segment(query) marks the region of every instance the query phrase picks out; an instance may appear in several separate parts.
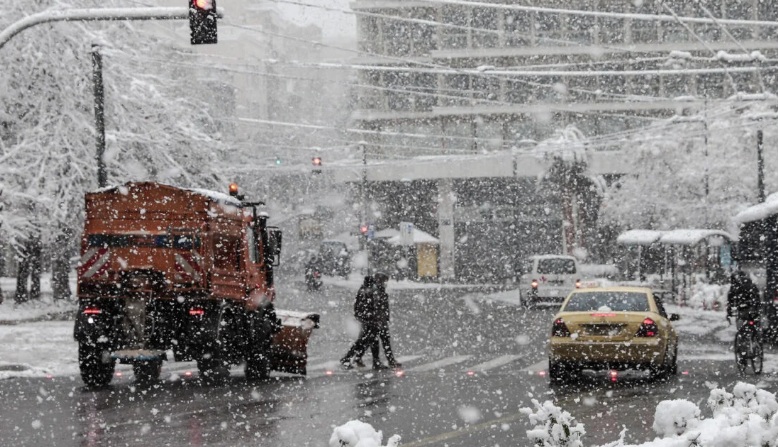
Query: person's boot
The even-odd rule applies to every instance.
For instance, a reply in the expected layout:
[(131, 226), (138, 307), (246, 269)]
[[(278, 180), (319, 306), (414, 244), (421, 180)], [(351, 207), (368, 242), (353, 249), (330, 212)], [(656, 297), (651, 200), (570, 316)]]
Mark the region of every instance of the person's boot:
[(402, 367), (402, 365), (401, 363), (394, 360), (387, 362), (389, 363), (389, 367), (392, 368), (397, 369)]
[(353, 367), (353, 362), (348, 358), (343, 358), (340, 360), (340, 364), (342, 368), (343, 369), (352, 369)]
[(374, 362), (372, 366), (372, 369), (377, 370), (383, 370), (388, 369), (388, 366), (385, 365), (380, 362)]

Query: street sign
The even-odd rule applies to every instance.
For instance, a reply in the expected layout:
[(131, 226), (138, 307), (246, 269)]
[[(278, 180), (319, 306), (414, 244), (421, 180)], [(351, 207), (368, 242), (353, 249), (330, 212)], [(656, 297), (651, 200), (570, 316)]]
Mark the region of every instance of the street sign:
[(375, 225), (371, 224), (368, 226), (368, 230), (366, 236), (368, 240), (373, 240), (375, 236), (375, 232), (376, 228)]

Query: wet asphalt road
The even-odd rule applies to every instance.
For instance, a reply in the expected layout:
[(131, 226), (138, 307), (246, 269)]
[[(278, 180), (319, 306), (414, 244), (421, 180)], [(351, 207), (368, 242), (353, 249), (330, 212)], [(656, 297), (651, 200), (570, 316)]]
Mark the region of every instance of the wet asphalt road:
[[(614, 385), (603, 375), (586, 376), (578, 385), (550, 388), (546, 376), (546, 342), (553, 309), (522, 312), (515, 304), (481, 300), (479, 291), (451, 290), (391, 290), (392, 333), (396, 354), (404, 364), (403, 373), (365, 369), (343, 371), (335, 368), (337, 359), (346, 351), (354, 336), (351, 318), (353, 290), (328, 285), (316, 294), (293, 289), (281, 290), (279, 308), (321, 312), (323, 326), (313, 334), (309, 347), (309, 374), (306, 378), (277, 375), (267, 382), (251, 385), (244, 383), (241, 367), (234, 369), (230, 379), (223, 385), (202, 385), (192, 364), (165, 364), (161, 383), (148, 388), (135, 387), (131, 372), (116, 378), (108, 388), (92, 391), (84, 389), (78, 377), (57, 377), (50, 379), (15, 379), (0, 381), (0, 445), (26, 446), (326, 446), (333, 428), (352, 419), (364, 420), (388, 436), (401, 434), (403, 446), (529, 446), (525, 431), (532, 427), (519, 408), (531, 406), (531, 399), (554, 400), (586, 426), (586, 446), (617, 440), (622, 429), (627, 428), (626, 441), (637, 442), (653, 439), (652, 425), (656, 404), (664, 399), (685, 398), (703, 407), (712, 385), (730, 388), (740, 378), (728, 356), (728, 346), (709, 335), (681, 336), (681, 345), (722, 351), (723, 356), (703, 360), (681, 355), (679, 375), (665, 384), (650, 382), (641, 377), (623, 377)], [(777, 374), (774, 366), (771, 373), (741, 379), (777, 392)], [(777, 363), (776, 348), (771, 359)]]

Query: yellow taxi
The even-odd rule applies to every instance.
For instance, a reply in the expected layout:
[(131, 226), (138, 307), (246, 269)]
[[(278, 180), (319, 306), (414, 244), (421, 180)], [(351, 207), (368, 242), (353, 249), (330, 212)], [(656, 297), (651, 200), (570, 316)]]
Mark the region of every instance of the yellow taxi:
[(596, 287), (577, 289), (569, 294), (554, 318), (551, 330), (549, 361), (549, 379), (554, 382), (563, 382), (574, 378), (584, 369), (603, 370), (649, 369), (652, 376), (660, 379), (675, 375), (677, 371), (677, 352), (678, 336), (670, 322), (680, 319), (677, 314), (667, 315), (660, 295), (648, 288), (638, 287)]

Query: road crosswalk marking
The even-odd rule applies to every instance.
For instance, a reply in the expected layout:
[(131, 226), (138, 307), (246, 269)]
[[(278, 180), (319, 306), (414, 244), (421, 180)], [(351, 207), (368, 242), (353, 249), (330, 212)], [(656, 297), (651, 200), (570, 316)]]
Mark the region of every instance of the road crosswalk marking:
[(406, 371), (422, 372), (434, 370), (442, 368), (451, 365), (463, 362), (473, 357), (470, 355), (459, 355), (450, 357), (436, 361), (406, 369)]
[(481, 363), (477, 365), (467, 368), (468, 371), (482, 372), (502, 366), (515, 361), (519, 359), (525, 357), (521, 355), (503, 355), (501, 356), (486, 362)]

